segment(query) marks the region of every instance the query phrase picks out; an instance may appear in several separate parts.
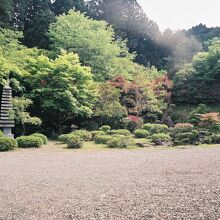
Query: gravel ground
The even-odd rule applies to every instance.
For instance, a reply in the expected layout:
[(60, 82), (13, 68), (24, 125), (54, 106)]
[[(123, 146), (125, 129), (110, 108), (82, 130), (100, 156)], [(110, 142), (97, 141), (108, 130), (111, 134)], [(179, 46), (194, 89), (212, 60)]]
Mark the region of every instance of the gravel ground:
[(216, 220), (220, 219), (220, 147), (206, 149), (168, 150), (155, 151), (139, 150), (113, 150), (84, 152), (67, 150), (63, 151), (38, 149), (34, 150), (25, 150), (6, 153), (0, 153), (0, 220), (41, 220), (104, 219), (109, 220), (138, 219), (142, 220), (153, 219), (199, 219)]

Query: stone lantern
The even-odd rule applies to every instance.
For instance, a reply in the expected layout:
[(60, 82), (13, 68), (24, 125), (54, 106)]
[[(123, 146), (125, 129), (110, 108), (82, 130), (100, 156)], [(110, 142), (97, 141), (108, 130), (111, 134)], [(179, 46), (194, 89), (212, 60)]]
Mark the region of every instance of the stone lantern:
[(14, 123), (14, 119), (10, 119), (9, 114), (10, 111), (13, 110), (12, 101), (12, 90), (10, 86), (8, 85), (3, 88), (1, 103), (0, 121), (0, 128), (2, 128), (3, 132), (6, 137), (14, 138), (14, 136), (12, 133), (12, 128), (14, 128), (15, 127)]

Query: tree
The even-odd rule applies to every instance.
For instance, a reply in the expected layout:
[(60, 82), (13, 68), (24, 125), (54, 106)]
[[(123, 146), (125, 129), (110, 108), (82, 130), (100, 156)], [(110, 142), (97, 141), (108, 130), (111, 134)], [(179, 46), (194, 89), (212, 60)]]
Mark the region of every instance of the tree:
[(55, 60), (51, 60), (47, 57), (43, 55), (40, 56), (36, 59), (30, 59), (26, 68), (30, 71), (30, 75), (25, 79), (27, 91), (26, 96), (31, 98), (34, 103), (34, 107), (45, 123), (47, 123), (47, 127), (53, 127), (58, 133), (62, 133), (62, 126), (68, 122), (73, 123), (74, 117), (79, 116), (90, 117), (94, 111), (92, 111), (96, 96), (95, 85), (92, 79), (92, 75), (89, 67), (84, 67), (80, 65), (78, 55), (62, 51), (60, 55)]
[(184, 66), (176, 75), (174, 82), (174, 98), (175, 102), (194, 103), (194, 104), (207, 103), (219, 103), (220, 101), (219, 97), (220, 93), (220, 50), (220, 39), (218, 38), (210, 42), (208, 47), (208, 51), (199, 53), (193, 57), (193, 62)]
[(111, 25), (112, 25), (116, 33), (117, 38), (120, 38), (124, 40), (127, 39), (127, 45), (130, 52), (135, 52), (137, 55), (135, 61), (146, 66), (151, 65), (155, 65), (160, 68), (165, 65), (166, 60), (165, 60), (167, 48), (160, 44), (161, 34), (158, 27), (156, 23), (148, 18), (141, 7), (136, 0), (91, 0), (87, 2), (87, 9), (88, 13), (91, 17), (95, 19), (104, 20)]
[(110, 126), (116, 127), (120, 124), (121, 120), (127, 115), (127, 112), (125, 107), (121, 105), (120, 100), (120, 91), (108, 83), (104, 83), (98, 86), (98, 92), (99, 96), (95, 105), (94, 114), (95, 118), (97, 116), (100, 121), (100, 125), (107, 124), (112, 125)]
[(12, 103), (13, 107), (13, 111), (11, 112), (9, 112), (9, 114), (11, 118), (15, 119), (15, 124), (23, 126), (22, 127), (22, 135), (25, 135), (26, 127), (26, 125), (41, 125), (42, 122), (40, 118), (36, 117), (32, 117), (28, 111), (27, 113), (27, 108), (34, 103), (29, 99), (27, 99), (23, 97), (19, 98), (17, 97), (18, 98), (13, 98)]
[(65, 13), (65, 14), (69, 12), (70, 9), (74, 9), (76, 10), (83, 11), (84, 9), (84, 1), (82, 0), (55, 0), (53, 4), (52, 5), (52, 9), (55, 14), (56, 15), (60, 15)]
[(11, 20), (12, 10), (13, 7), (12, 0), (1, 0), (0, 7), (0, 27), (5, 28), (9, 28), (11, 24), (10, 25)]
[(80, 61), (83, 65), (91, 67), (95, 77), (95, 80), (101, 81), (112, 78), (112, 76), (120, 73), (127, 76), (131, 74), (130, 73), (132, 64), (133, 55), (129, 54), (125, 46), (124, 42), (114, 41), (114, 32), (112, 27), (108, 26), (106, 22), (102, 21), (97, 21), (90, 19), (83, 14), (72, 10), (66, 15), (62, 15), (57, 18), (57, 23), (51, 24), (49, 32), (49, 36), (52, 43), (51, 48), (58, 54), (61, 48), (71, 52), (73, 51), (79, 54)]

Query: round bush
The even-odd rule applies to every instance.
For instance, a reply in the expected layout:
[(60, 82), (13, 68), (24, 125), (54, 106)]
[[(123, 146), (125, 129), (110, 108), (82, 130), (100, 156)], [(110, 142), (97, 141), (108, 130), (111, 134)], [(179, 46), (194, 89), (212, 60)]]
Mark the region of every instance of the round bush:
[(63, 134), (58, 137), (58, 141), (63, 142), (61, 143), (66, 143), (68, 139), (71, 135), (72, 134)]
[(101, 131), (106, 132), (104, 133), (109, 133), (111, 129), (111, 127), (109, 126), (105, 125), (100, 128), (98, 129)]
[(41, 138), (43, 142), (43, 144), (47, 144), (48, 142), (48, 138), (44, 135), (40, 133), (35, 133), (30, 136), (32, 136)]
[(134, 134), (136, 138), (145, 138), (149, 136), (150, 135), (149, 131), (142, 129), (138, 129), (136, 130), (135, 130)]
[(18, 145), (19, 148), (38, 148), (42, 146), (43, 144), (43, 142), (41, 138), (33, 136), (23, 136), (16, 138)]
[(0, 151), (8, 151), (12, 150), (18, 146), (17, 143), (17, 141), (13, 139), (5, 137), (0, 137)]
[(168, 126), (164, 124), (152, 124), (148, 123), (150, 124), (145, 124), (143, 125), (143, 129), (148, 131), (152, 134), (159, 133), (167, 133), (169, 130)]
[(94, 137), (96, 138), (94, 140), (96, 144), (107, 144), (108, 141), (112, 139), (113, 138), (109, 135), (99, 135)]
[(210, 137), (206, 137), (202, 140), (202, 144), (212, 144), (212, 138)]
[(220, 134), (214, 134), (211, 136), (212, 142), (212, 143), (216, 144), (220, 144)]
[(174, 136), (174, 140), (175, 144), (195, 144), (199, 142), (199, 132), (196, 130), (192, 130), (194, 131), (183, 133), (178, 133), (175, 135)]
[(129, 138), (121, 137), (113, 137), (112, 139), (107, 142), (107, 146), (110, 148), (127, 148), (130, 144), (131, 143)]
[(73, 136), (69, 136), (69, 137), (66, 143), (67, 143), (67, 147), (73, 149), (77, 149), (82, 147), (83, 146), (83, 142), (81, 138), (80, 137), (76, 135), (71, 135)]
[(99, 135), (105, 135), (105, 132), (103, 131), (92, 131), (91, 133), (93, 138)]
[(159, 134), (155, 134), (151, 136), (151, 141), (154, 143), (159, 144), (157, 143), (167, 142), (171, 142), (172, 140), (172, 139), (168, 134), (162, 133), (157, 133)]
[(71, 134), (78, 136), (83, 140), (86, 141), (88, 141), (92, 139), (92, 135), (89, 131), (83, 130), (75, 130), (77, 131), (73, 131)]
[(112, 129), (111, 134), (115, 135), (119, 135), (130, 136), (130, 134), (131, 134), (129, 130), (124, 129), (120, 129), (118, 130), (113, 130)]
[(184, 126), (186, 127), (182, 126), (183, 127), (180, 126), (178, 127), (170, 128), (169, 131), (171, 137), (175, 137), (177, 134), (191, 132), (195, 129), (194, 128), (190, 126)]

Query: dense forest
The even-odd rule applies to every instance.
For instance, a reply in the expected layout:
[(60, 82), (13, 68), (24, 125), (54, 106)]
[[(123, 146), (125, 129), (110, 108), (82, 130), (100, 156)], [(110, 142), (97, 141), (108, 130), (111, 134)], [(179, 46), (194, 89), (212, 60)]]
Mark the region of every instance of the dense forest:
[(71, 0), (1, 0), (0, 9), (0, 81), (2, 87), (7, 84), (8, 75), (13, 92), (14, 115), (16, 122), (16, 135), (26, 132), (39, 131), (51, 136), (66, 132), (76, 127), (94, 130), (105, 124), (109, 125), (113, 128), (126, 128), (132, 131), (139, 122), (165, 123), (172, 127), (174, 123), (191, 123), (197, 113), (217, 112), (220, 108), (220, 27), (208, 27), (204, 24), (200, 24), (187, 30), (172, 31), (168, 29), (162, 32), (154, 21), (150, 20), (136, 0)]

